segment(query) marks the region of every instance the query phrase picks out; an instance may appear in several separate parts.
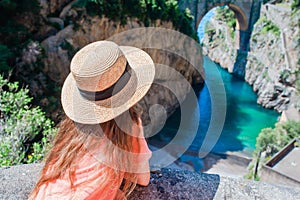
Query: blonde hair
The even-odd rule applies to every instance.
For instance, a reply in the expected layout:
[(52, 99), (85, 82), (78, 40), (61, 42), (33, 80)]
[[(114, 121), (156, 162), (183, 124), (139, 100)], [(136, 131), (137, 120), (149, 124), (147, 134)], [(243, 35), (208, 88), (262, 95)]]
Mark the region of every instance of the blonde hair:
[[(101, 145), (105, 145), (104, 147), (107, 159), (111, 162), (117, 165), (109, 170), (105, 176), (103, 182), (108, 178), (112, 176), (119, 179), (123, 173), (120, 169), (127, 169), (132, 163), (126, 153), (120, 153), (120, 149), (125, 151), (123, 152), (131, 152), (133, 148), (132, 143), (132, 136), (129, 135), (127, 131), (131, 129), (133, 122), (137, 124), (141, 123), (139, 119), (141, 113), (137, 113), (141, 110), (137, 105), (129, 109), (131, 120), (128, 116), (128, 112), (126, 112), (114, 119), (100, 124), (90, 125), (76, 123), (67, 117), (61, 122), (59, 131), (54, 141), (53, 146), (45, 160), (45, 164), (41, 172), (41, 175), (29, 197), (29, 200), (35, 199), (41, 186), (46, 183), (61, 178), (68, 170), (71, 187), (72, 189), (75, 176), (74, 170), (72, 167), (79, 158), (86, 154), (89, 148), (93, 148), (96, 144), (90, 141), (99, 141), (103, 136), (112, 141)], [(136, 174), (128, 172), (130, 173), (125, 173), (125, 178), (120, 189), (122, 190), (126, 197), (134, 190), (137, 180)]]

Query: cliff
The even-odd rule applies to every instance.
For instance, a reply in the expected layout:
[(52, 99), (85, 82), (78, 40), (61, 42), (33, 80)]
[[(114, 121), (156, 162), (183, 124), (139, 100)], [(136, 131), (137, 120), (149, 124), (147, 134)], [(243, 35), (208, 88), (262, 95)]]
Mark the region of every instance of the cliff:
[[(31, 19), (40, 22), (39, 28), (35, 33), (36, 41), (31, 41), (23, 51), (22, 56), (20, 60), (17, 74), (22, 74), (24, 67), (37, 65), (37, 60), (42, 72), (31, 81), (29, 87), (34, 95), (42, 96), (46, 92), (43, 88), (45, 76), (49, 78), (57, 88), (57, 95), (58, 100), (60, 96), (59, 92), (64, 80), (69, 73), (70, 62), (74, 54), (81, 48), (89, 43), (100, 40), (110, 40), (114, 41), (120, 45), (125, 45), (135, 46), (143, 49), (150, 54), (156, 66), (156, 72), (155, 82), (148, 93), (140, 103), (144, 107), (143, 121), (147, 126), (149, 133), (159, 128), (160, 124), (164, 122), (166, 117), (172, 114), (190, 91), (192, 84), (201, 85), (203, 82), (203, 75), (201, 51), (197, 42), (178, 32), (170, 31), (175, 29), (171, 22), (165, 22), (158, 19), (153, 21), (149, 25), (154, 28), (146, 28), (143, 21), (137, 18), (126, 18), (122, 22), (118, 20), (112, 20), (104, 16), (89, 13), (85, 7), (75, 5), (78, 1), (70, 1), (65, 0), (57, 1), (53, 0), (47, 1), (40, 0), (41, 8), (39, 19)], [(50, 98), (45, 98), (40, 101), (45, 107), (50, 106), (55, 107), (51, 118), (57, 118), (57, 115), (61, 113), (61, 107), (59, 102), (56, 108)], [(159, 104), (163, 107), (155, 107), (154, 117), (149, 114), (151, 106)], [(30, 27), (34, 24), (31, 20), (27, 21), (22, 21), (26, 27)], [(197, 53), (196, 59), (192, 58), (195, 53)], [(195, 47), (189, 49), (184, 46)], [(166, 66), (169, 70), (166, 71)], [(189, 84), (182, 84), (186, 82)]]
[[(300, 120), (299, 113), (300, 98), (297, 89), (297, 79), (299, 79), (299, 65), (298, 61), (299, 57), (299, 41), (298, 41), (300, 29), (297, 25), (299, 18), (299, 10), (293, 14), (289, 3), (283, 4), (266, 4), (262, 6), (260, 18), (254, 26), (250, 43), (250, 51), (247, 58), (246, 71), (245, 80), (251, 85), (258, 96), (257, 102), (267, 108), (275, 109), (279, 112), (283, 112), (284, 117), (288, 119)], [(219, 21), (214, 18), (210, 23), (203, 42), (203, 50), (204, 54), (209, 56), (212, 60), (218, 63), (223, 67), (228, 69), (229, 72), (232, 72), (234, 63), (236, 58), (236, 50), (238, 46), (237, 42), (230, 36), (230, 29), (225, 22)]]

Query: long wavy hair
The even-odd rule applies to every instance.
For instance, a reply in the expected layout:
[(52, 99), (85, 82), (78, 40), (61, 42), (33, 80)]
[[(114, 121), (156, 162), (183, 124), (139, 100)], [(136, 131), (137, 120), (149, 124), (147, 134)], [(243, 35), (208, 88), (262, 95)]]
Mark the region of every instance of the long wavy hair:
[[(137, 180), (136, 174), (125, 172), (132, 163), (127, 153), (120, 153), (120, 149), (124, 152), (131, 152), (133, 148), (132, 143), (132, 137), (128, 131), (131, 130), (133, 123), (138, 124), (142, 122), (139, 119), (141, 114), (141, 110), (139, 106), (135, 105), (126, 112), (114, 119), (100, 124), (90, 125), (76, 123), (67, 117), (60, 123), (59, 130), (55, 138), (51, 149), (46, 157), (44, 166), (39, 179), (29, 197), (29, 200), (35, 199), (41, 186), (46, 183), (60, 178), (67, 172), (69, 176), (71, 187), (74, 187), (75, 175), (74, 166), (77, 160), (87, 153), (90, 149), (94, 149), (102, 145), (101, 149), (105, 149), (105, 153), (107, 161), (116, 164), (107, 173), (102, 180), (107, 182), (107, 179), (113, 177), (118, 179), (125, 174), (125, 178), (120, 189), (126, 197), (134, 190)], [(107, 138), (109, 142), (103, 143), (103, 138)]]

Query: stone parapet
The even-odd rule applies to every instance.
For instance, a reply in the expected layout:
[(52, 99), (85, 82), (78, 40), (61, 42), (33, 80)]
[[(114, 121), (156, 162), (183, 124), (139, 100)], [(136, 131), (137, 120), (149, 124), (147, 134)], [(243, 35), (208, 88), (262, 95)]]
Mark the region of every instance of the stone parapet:
[[(151, 181), (148, 187), (137, 187), (129, 199), (139, 200), (160, 199), (187, 199), (191, 200), (212, 199), (245, 199), (275, 199), (300, 199), (300, 188), (296, 188), (277, 185), (273, 185), (260, 182), (256, 182), (247, 180), (202, 173), (198, 173), (187, 171), (168, 169), (162, 169), (161, 171), (151, 172)], [(0, 199), (12, 200), (19, 199), (27, 199), (28, 194), (34, 186), (42, 166), (41, 164), (27, 164), (29, 165), (24, 165), (2, 168), (0, 170)]]

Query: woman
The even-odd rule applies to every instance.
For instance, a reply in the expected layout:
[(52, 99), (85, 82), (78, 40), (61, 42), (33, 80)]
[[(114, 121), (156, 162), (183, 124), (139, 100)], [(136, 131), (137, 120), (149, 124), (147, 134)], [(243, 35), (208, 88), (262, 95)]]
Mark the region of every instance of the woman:
[(125, 46), (121, 46), (109, 41), (100, 41), (89, 44), (76, 53), (71, 62), (71, 72), (65, 81), (62, 90), (62, 104), (67, 117), (61, 124), (52, 148), (47, 157), (40, 178), (28, 199), (85, 199), (90, 200), (107, 199), (125, 199), (132, 191), (136, 184), (148, 186), (150, 177), (148, 162), (151, 156), (151, 151), (149, 150), (143, 135), (143, 130), (137, 103), (148, 91), (153, 81), (155, 72), (153, 62), (148, 54), (137, 48)]

